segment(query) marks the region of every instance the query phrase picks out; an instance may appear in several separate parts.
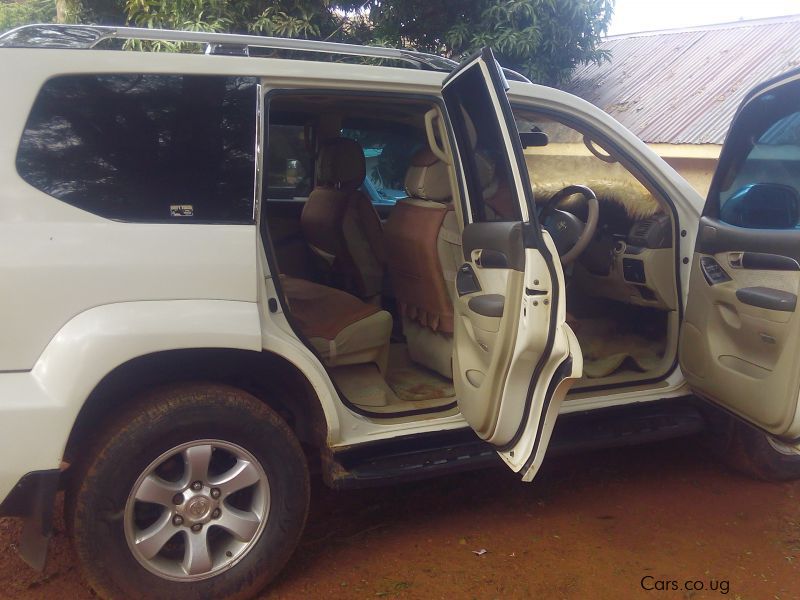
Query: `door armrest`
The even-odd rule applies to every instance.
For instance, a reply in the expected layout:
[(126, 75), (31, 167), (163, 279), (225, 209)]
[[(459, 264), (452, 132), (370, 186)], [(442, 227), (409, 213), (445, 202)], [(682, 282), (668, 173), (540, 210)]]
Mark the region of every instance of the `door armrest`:
[(468, 306), (470, 310), (480, 315), (488, 317), (502, 317), (504, 310), (505, 296), (497, 294), (484, 294), (482, 295), (473, 297), (469, 299)]
[(797, 296), (789, 292), (765, 287), (749, 287), (747, 288), (741, 288), (736, 291), (736, 297), (740, 302), (757, 307), (772, 310), (790, 312), (795, 310), (797, 302)]

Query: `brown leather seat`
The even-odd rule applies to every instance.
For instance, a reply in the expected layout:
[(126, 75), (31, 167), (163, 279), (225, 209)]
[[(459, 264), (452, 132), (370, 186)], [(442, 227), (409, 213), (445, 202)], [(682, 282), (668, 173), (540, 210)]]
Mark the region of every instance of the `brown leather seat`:
[(389, 273), (400, 313), (411, 359), (448, 377), (452, 377), (452, 336), (454, 329), (454, 279), (461, 257), (460, 236), (455, 213), (451, 201), (451, 192), (448, 166), (437, 159), (429, 149), (423, 149), (413, 156), (404, 184), (410, 197), (399, 201), (392, 211), (385, 227), (384, 238)]
[(281, 283), (291, 315), (303, 334), (307, 337), (326, 365), (330, 367), (371, 362), (377, 364), (381, 372), (385, 372), (392, 326), (392, 319), (390, 314), (343, 291), (301, 279), (281, 276)]
[(358, 190), (364, 181), (366, 170), (363, 150), (356, 141), (345, 138), (335, 138), (322, 143), (317, 161), (315, 186), (304, 207), (301, 217), (301, 226), (305, 237), (312, 250), (321, 258), (328, 271), (331, 284), (364, 299), (375, 297), (381, 293), (384, 267), (384, 255), (381, 222), (369, 198)]

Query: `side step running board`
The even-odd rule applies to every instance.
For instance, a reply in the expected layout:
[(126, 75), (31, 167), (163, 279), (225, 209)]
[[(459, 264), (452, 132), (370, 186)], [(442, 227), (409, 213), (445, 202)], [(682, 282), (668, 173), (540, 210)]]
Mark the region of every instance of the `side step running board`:
[(686, 436), (698, 433), (706, 427), (706, 421), (695, 405), (696, 401), (693, 397), (686, 397), (631, 405), (564, 415), (558, 418), (548, 452), (548, 456), (564, 455), (596, 449), (629, 446)]
[[(471, 430), (465, 428), (460, 430), (420, 434), (345, 448), (322, 456), (323, 477), (328, 485), (335, 489), (350, 489), (423, 479), (456, 472), (484, 468), (502, 464), (492, 447), (478, 438)], [(635, 445), (691, 435), (703, 431), (706, 421), (696, 407), (692, 398), (679, 398), (563, 415), (559, 416), (546, 457), (604, 448)]]
[(482, 441), (469, 428), (460, 430), (410, 436), (388, 441), (364, 444), (337, 452), (333, 455), (323, 456), (323, 475), (327, 484), (336, 489), (346, 489), (368, 487), (390, 483), (411, 481), (433, 477), (443, 474), (477, 469), (503, 464), (490, 445)]

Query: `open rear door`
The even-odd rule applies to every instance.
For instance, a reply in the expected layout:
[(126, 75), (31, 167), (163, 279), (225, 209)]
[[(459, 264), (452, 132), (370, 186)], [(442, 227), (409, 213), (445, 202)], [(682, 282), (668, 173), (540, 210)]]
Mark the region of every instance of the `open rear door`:
[(800, 315), (796, 304), (800, 279), (800, 72), (796, 71), (762, 85), (749, 93), (737, 112), (722, 151), (701, 220), (694, 254), (687, 305), (680, 341), (680, 365), (694, 391), (767, 432), (788, 441), (800, 439), (800, 416), (797, 399), (800, 392)]
[(537, 222), (529, 179), (518, 134), (507, 97), (505, 80), (490, 50), (486, 50), (462, 64), (443, 84), (443, 95), (456, 142), (455, 160), (465, 183), (462, 193), (465, 226), (462, 237), (463, 263), (456, 276), (453, 376), (459, 407), (466, 420), (481, 438), (494, 445), (508, 466), (530, 482), (540, 466), (563, 398), (572, 382), (582, 374), (582, 358), (577, 341), (566, 324), (565, 289), (563, 274), (555, 247)]

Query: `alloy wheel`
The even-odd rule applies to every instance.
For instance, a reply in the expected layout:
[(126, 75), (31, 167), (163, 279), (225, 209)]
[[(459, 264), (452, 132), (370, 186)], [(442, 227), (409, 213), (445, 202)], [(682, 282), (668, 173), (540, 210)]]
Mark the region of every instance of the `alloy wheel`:
[(270, 502), (270, 487), (265, 471), (255, 457), (242, 447), (222, 440), (204, 439), (176, 446), (156, 458), (138, 477), (127, 499), (124, 514), (125, 537), (129, 548), (138, 562), (150, 572), (169, 580), (194, 581), (209, 578), (231, 567), (243, 558), (257, 542), (269, 516)]

